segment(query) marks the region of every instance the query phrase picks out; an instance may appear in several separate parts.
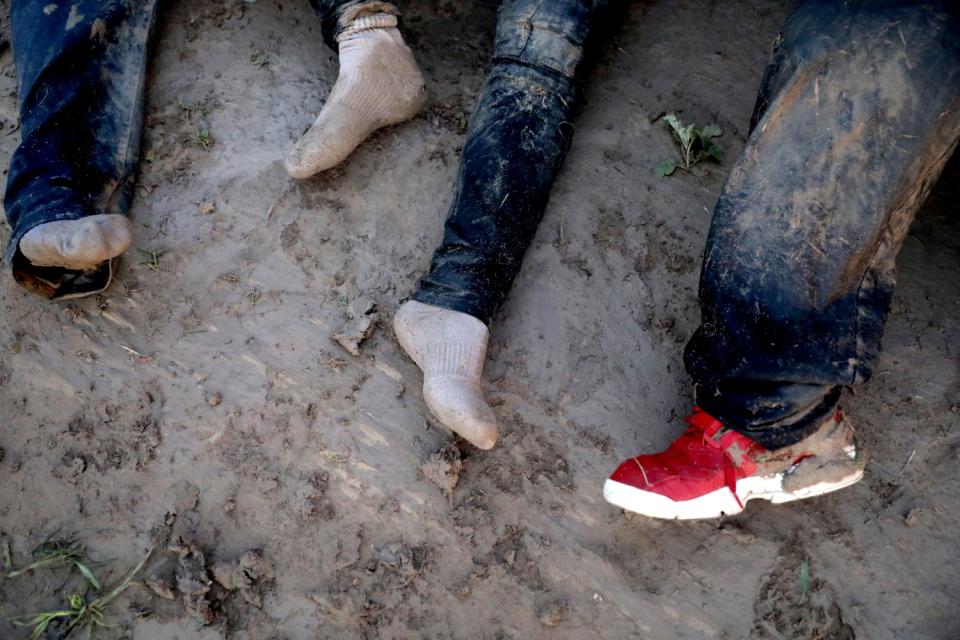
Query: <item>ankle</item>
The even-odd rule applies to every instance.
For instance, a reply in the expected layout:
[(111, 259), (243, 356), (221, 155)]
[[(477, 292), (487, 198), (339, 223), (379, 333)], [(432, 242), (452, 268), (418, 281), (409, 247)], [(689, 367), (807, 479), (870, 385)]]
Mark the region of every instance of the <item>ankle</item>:
[(402, 347), (418, 365), (427, 377), (449, 376), (477, 380), (481, 378), (489, 337), (489, 330), (483, 322), (471, 315), (411, 300), (401, 305), (394, 319), (394, 329)]
[(389, 31), (396, 32), (396, 36), (399, 36), (397, 16), (385, 13), (373, 13), (359, 16), (344, 25), (336, 36), (336, 40), (338, 44), (351, 39), (360, 33), (375, 30)]

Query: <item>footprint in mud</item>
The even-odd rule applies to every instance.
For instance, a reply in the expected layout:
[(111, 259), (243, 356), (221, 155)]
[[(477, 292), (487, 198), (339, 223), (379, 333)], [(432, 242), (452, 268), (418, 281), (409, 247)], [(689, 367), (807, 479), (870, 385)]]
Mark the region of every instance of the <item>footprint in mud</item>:
[(515, 413), (511, 418), (504, 420), (504, 434), (498, 447), (484, 459), (487, 463), (480, 473), (492, 481), (493, 485), (501, 492), (513, 495), (520, 495), (529, 482), (535, 485), (546, 482), (562, 492), (571, 492), (576, 489), (574, 472), (568, 463), (566, 444), (558, 441), (538, 427), (525, 421), (520, 415)]
[(84, 413), (79, 413), (71, 419), (62, 435), (72, 462), (73, 458), (82, 458), (85, 468), (91, 464), (100, 473), (115, 471), (131, 465), (141, 471), (155, 460), (163, 439), (163, 427), (161, 419), (164, 402), (145, 389), (128, 401), (106, 404)]
[(829, 584), (815, 575), (815, 567), (800, 545), (798, 537), (794, 536), (781, 548), (777, 564), (773, 571), (762, 583), (757, 599), (754, 604), (754, 626), (750, 637), (759, 640), (797, 640), (813, 638), (820, 640), (855, 640), (856, 636), (852, 627), (843, 620), (842, 611)]

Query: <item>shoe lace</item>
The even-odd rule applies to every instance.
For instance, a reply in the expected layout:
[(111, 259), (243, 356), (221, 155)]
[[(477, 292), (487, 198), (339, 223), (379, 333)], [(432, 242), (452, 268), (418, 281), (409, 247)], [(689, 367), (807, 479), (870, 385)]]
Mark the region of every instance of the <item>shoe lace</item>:
[(736, 492), (736, 471), (739, 466), (728, 450), (734, 441), (721, 442), (721, 439), (716, 437), (718, 433), (725, 429), (724, 424), (695, 405), (693, 414), (684, 419), (692, 430), (699, 433), (705, 446), (721, 450), (723, 454), (722, 463), (725, 484), (741, 509), (745, 507)]

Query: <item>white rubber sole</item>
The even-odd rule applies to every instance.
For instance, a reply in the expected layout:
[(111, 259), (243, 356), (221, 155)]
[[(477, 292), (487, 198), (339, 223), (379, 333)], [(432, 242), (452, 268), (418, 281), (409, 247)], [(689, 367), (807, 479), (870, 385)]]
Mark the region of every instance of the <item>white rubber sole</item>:
[[(604, 485), (604, 497), (607, 502), (626, 510), (653, 518), (686, 520), (699, 519), (711, 519), (740, 513), (743, 509), (726, 486), (695, 499), (684, 501), (674, 501), (660, 494), (645, 491), (607, 478)], [(762, 499), (779, 504), (826, 494), (853, 485), (863, 477), (864, 472), (862, 468), (837, 481), (820, 483), (791, 492), (783, 490), (783, 473), (765, 477), (750, 477), (737, 482), (737, 493), (744, 506), (752, 499)]]

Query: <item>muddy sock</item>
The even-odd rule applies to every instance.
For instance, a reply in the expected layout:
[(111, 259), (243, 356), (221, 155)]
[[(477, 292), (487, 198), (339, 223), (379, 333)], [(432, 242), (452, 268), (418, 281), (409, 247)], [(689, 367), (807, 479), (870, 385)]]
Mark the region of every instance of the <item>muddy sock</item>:
[(79, 270), (90, 268), (122, 253), (129, 247), (132, 238), (130, 221), (124, 216), (119, 214), (100, 214), (73, 220), (52, 221), (36, 226), (24, 235), (19, 242), (19, 250), (34, 266), (61, 267)]
[(423, 395), (428, 406), (441, 423), (481, 449), (491, 449), (497, 440), (497, 427), (494, 414), (483, 398), (480, 381), (490, 332), (483, 322), (470, 315), (414, 301), (408, 301), (401, 306), (394, 319), (394, 330), (403, 349), (423, 371), (424, 378)]
[(405, 121), (418, 113), (426, 103), (426, 88), (422, 74), (396, 26), (397, 17), (386, 13), (363, 14), (351, 20), (338, 36), (340, 72), (328, 99), (312, 127), (299, 139), (285, 161), (286, 170), (293, 178), (302, 179), (338, 165), (366, 138), (378, 128)]

